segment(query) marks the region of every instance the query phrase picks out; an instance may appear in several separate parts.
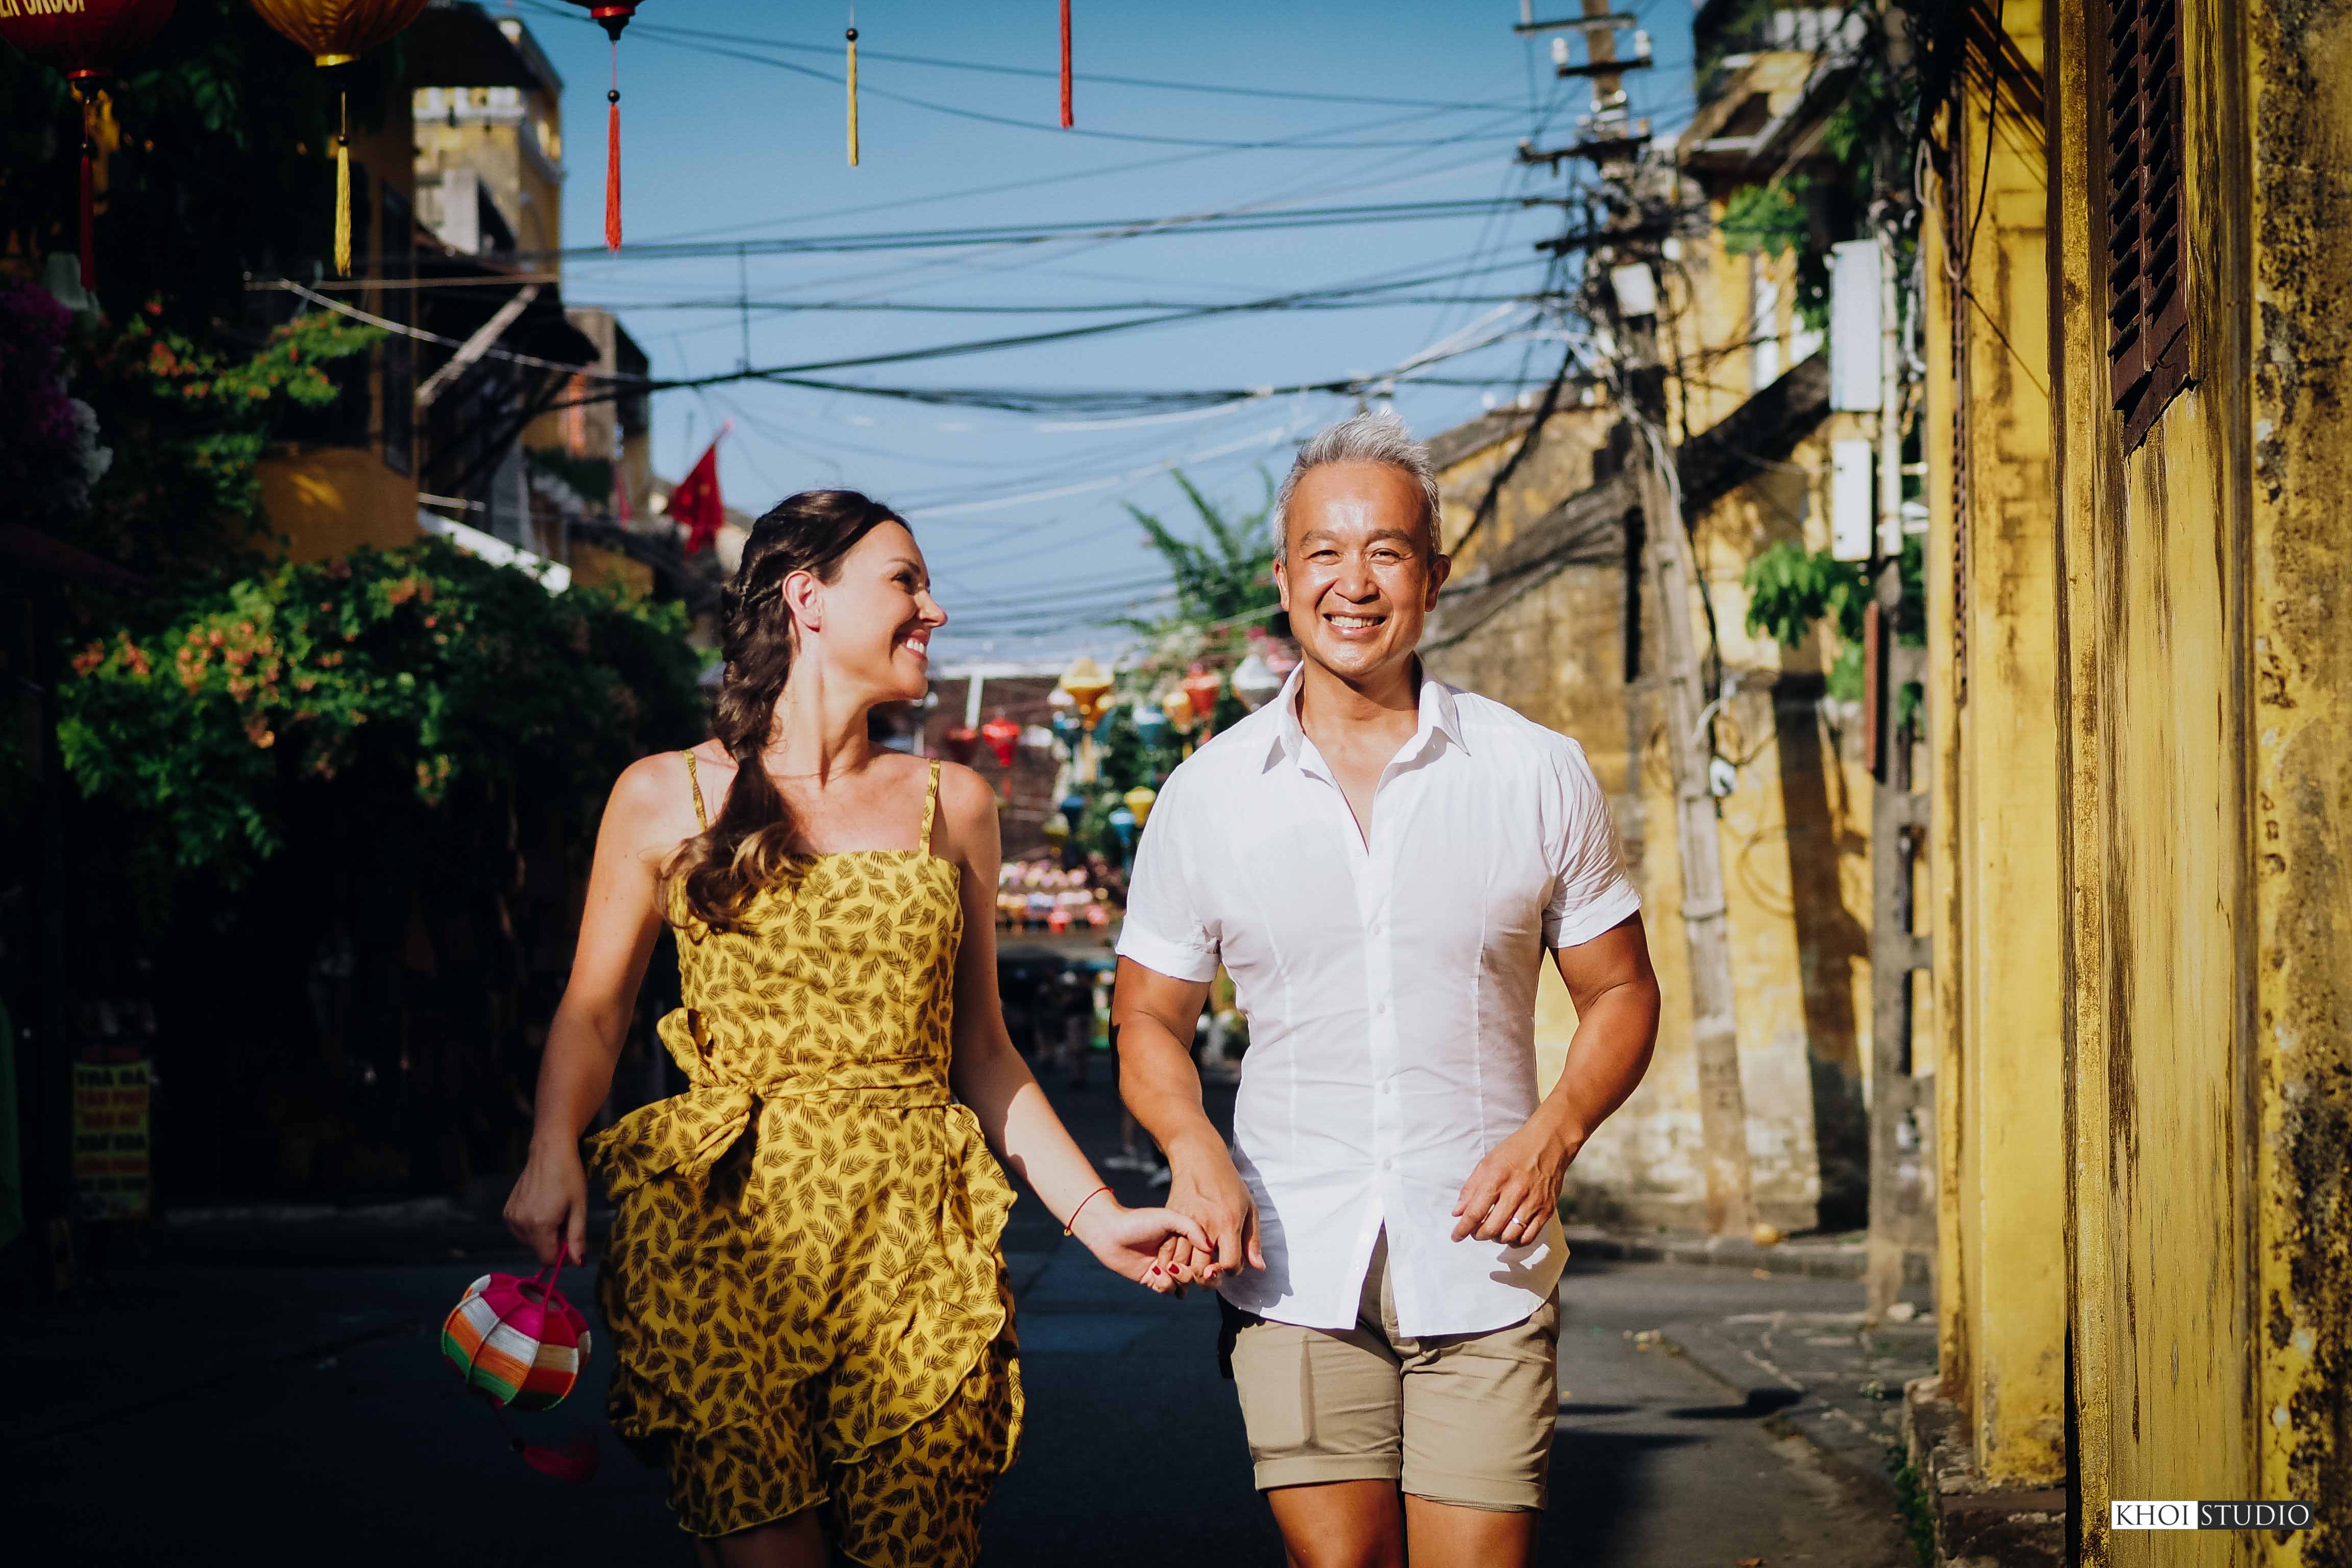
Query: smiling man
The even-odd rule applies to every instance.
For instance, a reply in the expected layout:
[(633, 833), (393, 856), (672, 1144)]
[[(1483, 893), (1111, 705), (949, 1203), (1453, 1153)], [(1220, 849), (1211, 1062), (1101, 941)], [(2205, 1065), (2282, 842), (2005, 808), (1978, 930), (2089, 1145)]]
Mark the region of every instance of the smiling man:
[[(1266, 1492), (1295, 1568), (1494, 1568), (1529, 1561), (1556, 1421), (1557, 1289), (1566, 1253), (1556, 1207), (1564, 1174), (1583, 1144), (1642, 1078), (1660, 1009), (1638, 908), (1601, 791), (1576, 742), (1425, 675), (1413, 650), (1450, 566), (1439, 549), (1439, 497), (1425, 449), (1392, 414), (1358, 416), (1303, 447), (1280, 491), (1276, 581), (1304, 660), (1276, 700), (1195, 752), (1161, 790), (1133, 869), (1115, 1004), (1126, 1102), (1169, 1155), (1172, 1206), (1202, 1223), (1214, 1255), (1175, 1245), (1164, 1256), (1180, 1279), (1215, 1284), (1259, 1489)], [(1205, 1115), (1188, 1043), (1219, 964), (1231, 972), (1251, 1026), (1230, 1152)], [(1580, 1020), (1558, 1086), (1538, 1098), (1532, 1012), (1547, 953), (1569, 986)]]

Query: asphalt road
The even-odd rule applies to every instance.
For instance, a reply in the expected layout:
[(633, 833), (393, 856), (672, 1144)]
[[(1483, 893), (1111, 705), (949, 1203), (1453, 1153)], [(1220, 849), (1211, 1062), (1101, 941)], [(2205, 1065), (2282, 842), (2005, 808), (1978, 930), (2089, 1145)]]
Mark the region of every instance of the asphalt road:
[[(663, 1504), (661, 1483), (603, 1436), (603, 1472), (587, 1486), (564, 1486), (522, 1468), (490, 1415), (461, 1390), (436, 1353), (439, 1320), (472, 1276), (518, 1260), (467, 1247), (426, 1248), (404, 1231), (397, 1262), (297, 1264), (292, 1247), (128, 1267), (71, 1311), (7, 1325), (0, 1342), (0, 1439), (12, 1555), (20, 1561), (205, 1568), (333, 1561), (351, 1568), (417, 1564), (672, 1563), (692, 1561)], [(1825, 1466), (1769, 1411), (1634, 1334), (1665, 1323), (1762, 1310), (1839, 1310), (1859, 1303), (1859, 1286), (1673, 1265), (1575, 1261), (1564, 1290), (1560, 1429), (1540, 1562), (1588, 1568), (1729, 1568), (1755, 1559), (1773, 1567), (1896, 1568), (1910, 1562), (1884, 1493)], [(1000, 1486), (986, 1521), (987, 1562), (1012, 1567), (1279, 1564), (1280, 1551), (1265, 1508), (1251, 1489), (1238, 1413), (1213, 1364), (1214, 1304), (1158, 1299), (1102, 1271), (1027, 1198), (1008, 1234), (1031, 1415), (1023, 1458)], [(1118, 1142), (1107, 1083), (1078, 1095), (1055, 1088), (1082, 1139), (1099, 1154)], [(533, 1419), (535, 1436), (599, 1425), (605, 1357), (565, 1411)], [(565, 1281), (576, 1298), (590, 1295), (584, 1270)], [(367, 1251), (343, 1231), (335, 1256)]]

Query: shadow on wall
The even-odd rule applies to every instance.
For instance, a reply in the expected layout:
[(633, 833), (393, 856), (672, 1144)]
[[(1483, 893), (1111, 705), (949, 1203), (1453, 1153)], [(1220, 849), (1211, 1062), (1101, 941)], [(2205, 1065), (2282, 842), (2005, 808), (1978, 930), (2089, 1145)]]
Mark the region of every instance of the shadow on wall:
[(1867, 1217), (1868, 1121), (1863, 1089), (1862, 1037), (1853, 999), (1858, 970), (1867, 960), (1871, 934), (1844, 902), (1843, 870), (1848, 856), (1868, 857), (1867, 837), (1843, 828), (1856, 817), (1845, 795), (1845, 778), (1835, 745), (1823, 746), (1819, 682), (1783, 676), (1775, 689), (1774, 716), (1801, 981), (1821, 1194), (1818, 1223), (1824, 1231), (1861, 1228)]

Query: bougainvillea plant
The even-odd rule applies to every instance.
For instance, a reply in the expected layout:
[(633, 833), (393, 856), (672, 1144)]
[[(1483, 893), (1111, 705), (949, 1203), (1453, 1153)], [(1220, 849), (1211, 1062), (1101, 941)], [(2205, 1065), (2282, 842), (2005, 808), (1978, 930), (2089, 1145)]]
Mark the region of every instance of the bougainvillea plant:
[(143, 820), (151, 844), (179, 871), (209, 870), (231, 884), (283, 846), (292, 792), (341, 785), (354, 801), (405, 795), (429, 813), (466, 788), (512, 783), (528, 773), (533, 790), (568, 794), (590, 810), (630, 758), (693, 731), (699, 702), (680, 611), (583, 588), (551, 595), (535, 578), (432, 541), (390, 552), (366, 550), (316, 564), (283, 564), (193, 599), (172, 623), (145, 637), (126, 630), (87, 644), (71, 661), (75, 678), (61, 693), (60, 744), (68, 768), (86, 796), (117, 805)]

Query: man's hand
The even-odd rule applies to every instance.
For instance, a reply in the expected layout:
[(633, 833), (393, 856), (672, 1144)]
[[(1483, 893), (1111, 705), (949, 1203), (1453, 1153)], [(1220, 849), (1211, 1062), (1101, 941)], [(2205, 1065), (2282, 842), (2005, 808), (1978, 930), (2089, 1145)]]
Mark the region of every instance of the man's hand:
[(1171, 1183), (1166, 1207), (1194, 1221), (1205, 1234), (1209, 1246), (1201, 1248), (1181, 1237), (1171, 1237), (1162, 1250), (1162, 1262), (1181, 1283), (1210, 1283), (1245, 1266), (1262, 1270), (1265, 1266), (1257, 1234), (1257, 1216), (1253, 1196), (1220, 1141), (1171, 1149)]
[(1454, 1211), (1457, 1220), (1451, 1239), (1501, 1240), (1510, 1246), (1526, 1246), (1538, 1237), (1557, 1207), (1565, 1174), (1583, 1142), (1583, 1138), (1546, 1107), (1481, 1160), (1463, 1186)]

